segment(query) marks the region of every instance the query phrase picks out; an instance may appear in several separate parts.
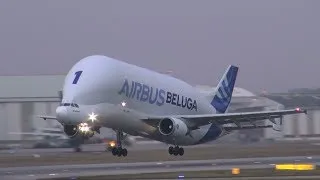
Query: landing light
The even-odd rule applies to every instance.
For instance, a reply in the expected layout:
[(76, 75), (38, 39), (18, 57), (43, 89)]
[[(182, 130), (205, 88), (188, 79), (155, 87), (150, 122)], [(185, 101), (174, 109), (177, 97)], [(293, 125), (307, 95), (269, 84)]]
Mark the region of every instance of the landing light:
[(89, 120), (91, 120), (93, 122), (97, 120), (97, 116), (96, 113), (95, 115), (93, 111), (90, 115), (89, 113)]
[(115, 142), (112, 141), (109, 143), (111, 147), (114, 147), (115, 146)]
[(87, 123), (83, 123), (79, 124), (79, 130), (83, 132), (87, 132), (91, 129), (90, 128)]
[(301, 108), (296, 108), (296, 111), (301, 111)]
[(121, 105), (123, 107), (127, 106), (126, 105), (126, 102), (122, 102)]

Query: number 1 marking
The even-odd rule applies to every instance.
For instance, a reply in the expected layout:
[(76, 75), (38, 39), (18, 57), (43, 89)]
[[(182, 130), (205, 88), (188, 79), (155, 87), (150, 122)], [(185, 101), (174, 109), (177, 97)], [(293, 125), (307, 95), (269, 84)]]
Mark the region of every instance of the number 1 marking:
[(77, 84), (78, 81), (83, 71), (78, 71), (76, 72), (75, 73), (75, 77), (72, 84)]

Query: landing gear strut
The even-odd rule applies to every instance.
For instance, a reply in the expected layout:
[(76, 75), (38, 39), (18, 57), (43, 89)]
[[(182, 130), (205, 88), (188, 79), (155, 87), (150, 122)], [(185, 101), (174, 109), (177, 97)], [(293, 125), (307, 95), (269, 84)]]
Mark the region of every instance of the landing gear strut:
[(117, 135), (117, 143), (116, 148), (115, 146), (112, 150), (112, 154), (115, 156), (121, 157), (119, 156), (123, 155), (121, 156), (127, 156), (128, 152), (126, 148), (122, 148), (122, 144), (121, 142), (123, 139), (123, 132), (121, 131), (116, 131)]
[(178, 155), (183, 156), (184, 154), (184, 149), (178, 146), (172, 147), (174, 146), (170, 146), (168, 150), (169, 154), (172, 155), (177, 156)]

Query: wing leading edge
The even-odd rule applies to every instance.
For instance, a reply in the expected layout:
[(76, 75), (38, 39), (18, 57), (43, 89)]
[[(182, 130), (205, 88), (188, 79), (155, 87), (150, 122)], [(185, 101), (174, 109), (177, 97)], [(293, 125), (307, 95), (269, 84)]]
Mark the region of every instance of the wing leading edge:
[(236, 113), (214, 114), (192, 115), (182, 115), (166, 116), (162, 116), (150, 117), (142, 120), (150, 125), (152, 121), (153, 123), (151, 124), (157, 124), (155, 123), (165, 118), (178, 118), (184, 120), (187, 125), (190, 129), (195, 129), (200, 126), (211, 124), (223, 125), (226, 124), (236, 124), (241, 130), (241, 123), (248, 122), (254, 124), (254, 122), (264, 120), (270, 120), (273, 124), (277, 124), (275, 120), (275, 118), (281, 118), (285, 115), (296, 114), (300, 114), (302, 113), (307, 114), (307, 110), (303, 110), (299, 108), (294, 109), (282, 110), (268, 111), (250, 112)]
[(57, 119), (56, 116), (51, 116), (41, 115), (36, 117), (41, 118), (45, 120), (49, 119), (52, 120), (56, 120)]

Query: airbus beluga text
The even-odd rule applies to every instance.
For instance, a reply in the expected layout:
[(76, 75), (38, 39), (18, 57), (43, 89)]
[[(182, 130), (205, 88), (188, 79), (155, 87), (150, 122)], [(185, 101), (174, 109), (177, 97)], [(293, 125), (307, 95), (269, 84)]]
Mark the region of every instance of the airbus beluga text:
[[(235, 130), (251, 128), (262, 128), (273, 127), (276, 131), (281, 124), (283, 115), (302, 113), (306, 113), (306, 110), (296, 109), (256, 112), (234, 113), (225, 113), (230, 103), (238, 71), (238, 67), (230, 65), (227, 69), (213, 94), (204, 95), (192, 86), (179, 79), (107, 57), (99, 55), (86, 57), (75, 64), (68, 73), (64, 81), (62, 103), (56, 110), (56, 116), (39, 116), (44, 119), (55, 119), (64, 126), (64, 132), (71, 138), (79, 137), (88, 138), (99, 131), (100, 127), (106, 127), (115, 130), (117, 135), (117, 146), (112, 149), (113, 155), (122, 156), (127, 156), (128, 150), (122, 147), (123, 133), (135, 136), (140, 136), (172, 145), (168, 150), (171, 155), (184, 155), (184, 150), (181, 146), (197, 145), (215, 140)], [(253, 123), (260, 120), (269, 120), (274, 124), (269, 126), (257, 126)], [(252, 126), (243, 126), (242, 122), (251, 122)]]

